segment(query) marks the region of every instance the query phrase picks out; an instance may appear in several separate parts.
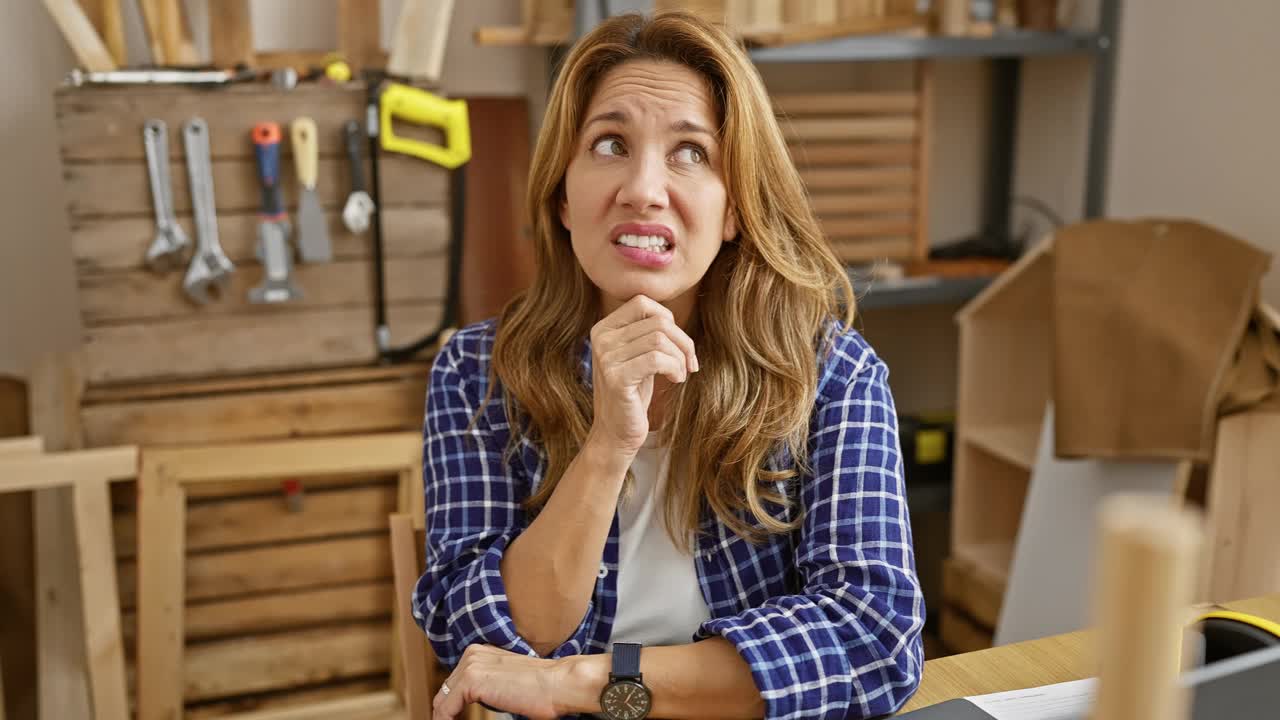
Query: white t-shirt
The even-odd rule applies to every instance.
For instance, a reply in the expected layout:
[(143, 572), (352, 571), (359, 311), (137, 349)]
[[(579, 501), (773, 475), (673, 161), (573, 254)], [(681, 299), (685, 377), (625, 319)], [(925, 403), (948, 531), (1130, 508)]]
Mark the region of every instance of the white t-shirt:
[(710, 616), (697, 576), (694, 558), (686, 549), (673, 544), (666, 530), (664, 515), (665, 482), (670, 449), (657, 447), (657, 432), (650, 434), (631, 465), (636, 482), (630, 494), (619, 503), (619, 550), (617, 586), (618, 602), (610, 642), (639, 642), (647, 646), (690, 644), (694, 633)]

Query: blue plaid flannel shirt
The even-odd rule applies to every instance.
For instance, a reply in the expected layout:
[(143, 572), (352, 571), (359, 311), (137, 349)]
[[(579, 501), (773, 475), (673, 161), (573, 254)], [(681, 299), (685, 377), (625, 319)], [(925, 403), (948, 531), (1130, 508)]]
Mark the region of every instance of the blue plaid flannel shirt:
[[(925, 609), (915, 569), (895, 411), (886, 367), (858, 332), (832, 333), (833, 350), (821, 369), (810, 431), (811, 475), (800, 484), (799, 499), (806, 513), (802, 527), (793, 535), (778, 535), (755, 547), (709, 516), (694, 559), (711, 617), (689, 640), (720, 636), (732, 643), (748, 664), (766, 705), (766, 718), (870, 718), (895, 712), (917, 689), (923, 670), (922, 630)], [(531, 520), (520, 505), (541, 480), (546, 458), (531, 442), (522, 439), (510, 463), (503, 456), (511, 430), (498, 387), (475, 428), (468, 428), (486, 393), (495, 326), (492, 320), (466, 327), (454, 335), (438, 355), (431, 369), (425, 423), (426, 568), (412, 595), (412, 612), (444, 665), (455, 666), (466, 647), (477, 642), (532, 656), (538, 655), (515, 629), (499, 567), (504, 552)], [(618, 526), (615, 515), (590, 603), (578, 629), (547, 657), (607, 652), (617, 604)], [(591, 383), (589, 346), (583, 358), (584, 382)]]

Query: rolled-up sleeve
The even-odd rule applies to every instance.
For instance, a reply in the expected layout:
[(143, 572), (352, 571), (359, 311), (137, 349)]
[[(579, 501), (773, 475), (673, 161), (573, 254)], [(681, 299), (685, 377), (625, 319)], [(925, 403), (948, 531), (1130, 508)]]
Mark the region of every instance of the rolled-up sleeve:
[(824, 391), (816, 405), (810, 436), (811, 473), (800, 489), (805, 518), (794, 549), (802, 585), (798, 594), (777, 597), (737, 615), (713, 619), (704, 624), (699, 635), (720, 635), (732, 643), (750, 666), (767, 708), (767, 718), (869, 718), (896, 712), (915, 691), (922, 675), (924, 605), (916, 573), (904, 487), (895, 409), (887, 381), (887, 369), (865, 345), (857, 357), (848, 358), (845, 378), (826, 384), (840, 387)]
[[(505, 437), (495, 433), (487, 416), (474, 417), (482, 401), (482, 365), (477, 360), (477, 338), (467, 331), (457, 333), (436, 357), (430, 375), (424, 431), (424, 479), (426, 535), (426, 566), (411, 599), (413, 615), (426, 634), (439, 660), (448, 667), (456, 665), (467, 645), (485, 644), (532, 656), (538, 653), (516, 632), (500, 570), (503, 554), (526, 525), (519, 484), (504, 459)], [(587, 619), (554, 655), (572, 654), (586, 644)]]

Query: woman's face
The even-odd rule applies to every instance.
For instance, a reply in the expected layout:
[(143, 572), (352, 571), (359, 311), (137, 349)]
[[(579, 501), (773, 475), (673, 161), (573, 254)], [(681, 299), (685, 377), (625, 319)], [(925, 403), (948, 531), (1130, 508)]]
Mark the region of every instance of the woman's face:
[(695, 71), (675, 63), (641, 60), (627, 62), (606, 73), (588, 106), (565, 178), (565, 196), (559, 216), (570, 233), (574, 254), (600, 293), (606, 315), (640, 293), (667, 305), (679, 320), (688, 318), (695, 301), (697, 287), (722, 245), (736, 234), (722, 175), (716, 111), (707, 84)]

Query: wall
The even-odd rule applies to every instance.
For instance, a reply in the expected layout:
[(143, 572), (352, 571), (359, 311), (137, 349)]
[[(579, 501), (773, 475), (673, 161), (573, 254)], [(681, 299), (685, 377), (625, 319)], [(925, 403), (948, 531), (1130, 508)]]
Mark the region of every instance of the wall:
[[(1126, 7), (1120, 49), (1110, 188), (1107, 200), (1111, 213), (1122, 216), (1159, 215), (1191, 217), (1205, 221), (1275, 253), (1280, 253), (1280, 204), (1276, 197), (1276, 171), (1280, 166), (1280, 140), (1277, 136), (1277, 120), (1280, 116), (1280, 93), (1274, 73), (1280, 68), (1280, 43), (1275, 36), (1280, 24), (1280, 3), (1273, 0), (1234, 0), (1227, 11), (1222, 4), (1190, 0), (1131, 0)], [(1263, 280), (1263, 298), (1274, 306), (1280, 304), (1280, 272), (1273, 269)]]

